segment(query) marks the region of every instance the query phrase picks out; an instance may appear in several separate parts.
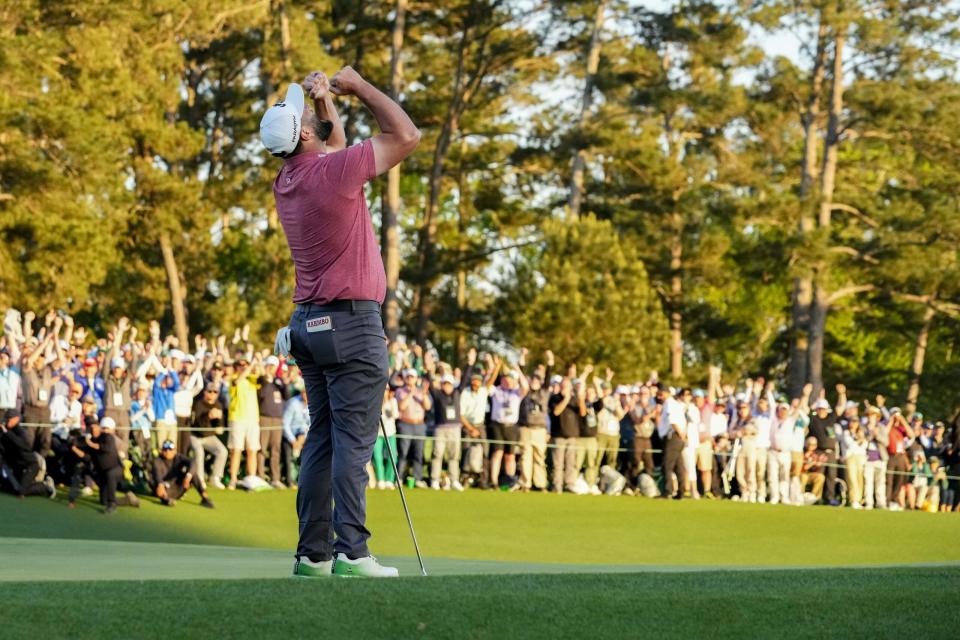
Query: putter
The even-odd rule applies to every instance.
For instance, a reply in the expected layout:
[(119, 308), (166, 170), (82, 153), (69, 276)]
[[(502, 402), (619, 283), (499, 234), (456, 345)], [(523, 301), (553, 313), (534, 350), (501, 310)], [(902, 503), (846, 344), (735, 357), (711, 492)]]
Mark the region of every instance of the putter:
[(385, 438), (386, 448), (392, 467), (395, 473), (395, 480), (401, 499), (415, 549), (422, 575), (427, 576), (427, 572), (425, 568), (415, 533), (409, 509), (406, 502), (402, 484), (398, 471), (398, 468), (390, 446), (389, 439), (386, 433), (384, 423), (381, 417), (380, 422), (381, 430)]

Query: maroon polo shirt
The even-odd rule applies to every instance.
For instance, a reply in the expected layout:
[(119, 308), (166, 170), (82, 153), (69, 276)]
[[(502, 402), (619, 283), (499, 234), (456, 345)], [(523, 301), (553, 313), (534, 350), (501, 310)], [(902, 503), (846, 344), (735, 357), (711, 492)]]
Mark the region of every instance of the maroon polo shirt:
[(373, 142), (369, 139), (334, 153), (302, 153), (285, 161), (274, 182), (273, 189), (279, 218), (284, 230), (295, 267), (296, 285), (293, 302), (326, 304), (336, 300), (373, 300), (382, 304), (385, 296), (386, 281), (384, 269), (363, 190), (364, 184), (376, 176)]

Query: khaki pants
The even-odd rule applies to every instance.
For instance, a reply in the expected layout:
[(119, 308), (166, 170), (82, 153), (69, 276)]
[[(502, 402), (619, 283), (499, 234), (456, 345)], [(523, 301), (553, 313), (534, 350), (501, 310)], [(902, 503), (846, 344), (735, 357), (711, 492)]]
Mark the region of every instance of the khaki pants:
[(848, 489), (848, 503), (851, 505), (861, 505), (863, 500), (864, 480), (864, 474), (866, 459), (866, 455), (848, 455), (846, 458), (846, 478)]
[(520, 487), (528, 489), (534, 487), (544, 490), (547, 486), (546, 463), (546, 429), (542, 427), (520, 427), (519, 433), (521, 452), (520, 479)]
[(554, 448), (552, 452), (553, 474), (553, 485), (555, 491), (561, 491), (565, 489), (572, 491), (577, 477), (577, 446), (578, 438), (553, 438)]
[(599, 451), (598, 442), (596, 437), (580, 437), (578, 441), (576, 465), (578, 471), (583, 470), (584, 476), (587, 484), (592, 486), (597, 484), (599, 473)]
[(599, 466), (607, 465), (617, 470), (618, 457), (620, 444), (620, 434), (599, 434), (597, 437), (599, 452), (600, 450)]
[(887, 482), (886, 477), (887, 463), (883, 460), (876, 461), (867, 461), (864, 466), (864, 489), (865, 507), (872, 508), (875, 506), (879, 508), (887, 508), (887, 497), (886, 492)]
[(755, 436), (741, 438), (741, 450), (736, 462), (736, 475), (742, 500), (755, 503), (757, 499), (757, 489), (758, 449)]
[(818, 500), (822, 498), (825, 476), (823, 473), (814, 473), (812, 474), (801, 474), (801, 485), (805, 491), (808, 485), (812, 485), (810, 491)]
[(461, 449), (461, 426), (439, 426), (435, 428), (430, 477), (432, 482), (439, 482), (445, 457), (448, 462), (448, 470), (451, 482), (459, 482)]
[(156, 437), (158, 449), (166, 440), (172, 441), (176, 446), (177, 440), (177, 427), (176, 423), (171, 423), (159, 420), (155, 422), (154, 432)]
[(791, 456), (790, 452), (770, 449), (768, 452), (768, 463), (767, 467), (769, 480), (769, 494), (771, 504), (776, 504), (782, 502), (786, 504), (791, 502), (789, 483), (791, 464)]

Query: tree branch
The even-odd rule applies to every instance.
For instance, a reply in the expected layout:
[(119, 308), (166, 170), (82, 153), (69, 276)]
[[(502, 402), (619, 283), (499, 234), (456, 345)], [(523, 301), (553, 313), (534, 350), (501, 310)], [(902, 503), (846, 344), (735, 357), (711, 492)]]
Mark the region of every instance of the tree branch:
[(828, 304), (831, 305), (837, 301), (847, 296), (873, 291), (878, 288), (874, 285), (854, 285), (839, 289), (832, 293), (828, 298)]
[(842, 203), (831, 203), (831, 211), (842, 211), (850, 214), (854, 217), (860, 220), (865, 224), (873, 228), (879, 228), (879, 223), (856, 208)]

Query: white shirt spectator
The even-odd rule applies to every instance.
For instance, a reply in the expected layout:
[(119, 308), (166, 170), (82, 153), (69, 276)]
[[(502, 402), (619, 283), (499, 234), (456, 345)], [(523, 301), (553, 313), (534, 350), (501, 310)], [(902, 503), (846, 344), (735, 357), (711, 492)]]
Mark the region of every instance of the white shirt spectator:
[(685, 448), (695, 449), (699, 446), (700, 440), (700, 434), (702, 415), (700, 409), (696, 407), (693, 403), (686, 404), (687, 438)]
[(712, 412), (710, 418), (709, 430), (710, 436), (713, 439), (728, 432), (729, 425), (726, 413)]
[(661, 438), (665, 438), (673, 430), (681, 434), (686, 433), (686, 411), (684, 405), (672, 397), (670, 397), (664, 402), (658, 425), (658, 432)]
[(469, 423), (476, 426), (484, 423), (485, 416), (488, 399), (488, 392), (487, 388), (481, 386), (479, 390), (475, 392), (469, 387), (463, 390), (460, 397), (460, 404), (461, 416), (466, 419)]
[(192, 407), (194, 399), (200, 392), (204, 386), (204, 382), (200, 368), (194, 370), (187, 382), (174, 393), (174, 409), (176, 417), (181, 418), (189, 418), (192, 413)]
[(396, 424), (399, 411), (396, 398), (392, 397), (383, 403), (381, 417), (383, 421), (384, 428), (387, 437), (396, 435)]
[(18, 394), (21, 386), (21, 381), (19, 373), (12, 367), (7, 367), (0, 370), (0, 410), (11, 409), (15, 409), (17, 405)]
[(52, 430), (52, 434), (63, 439), (67, 438), (70, 430), (80, 428), (83, 412), (81, 403), (77, 400), (70, 401), (68, 398), (62, 395), (55, 395), (50, 403), (50, 420), (54, 425)]

